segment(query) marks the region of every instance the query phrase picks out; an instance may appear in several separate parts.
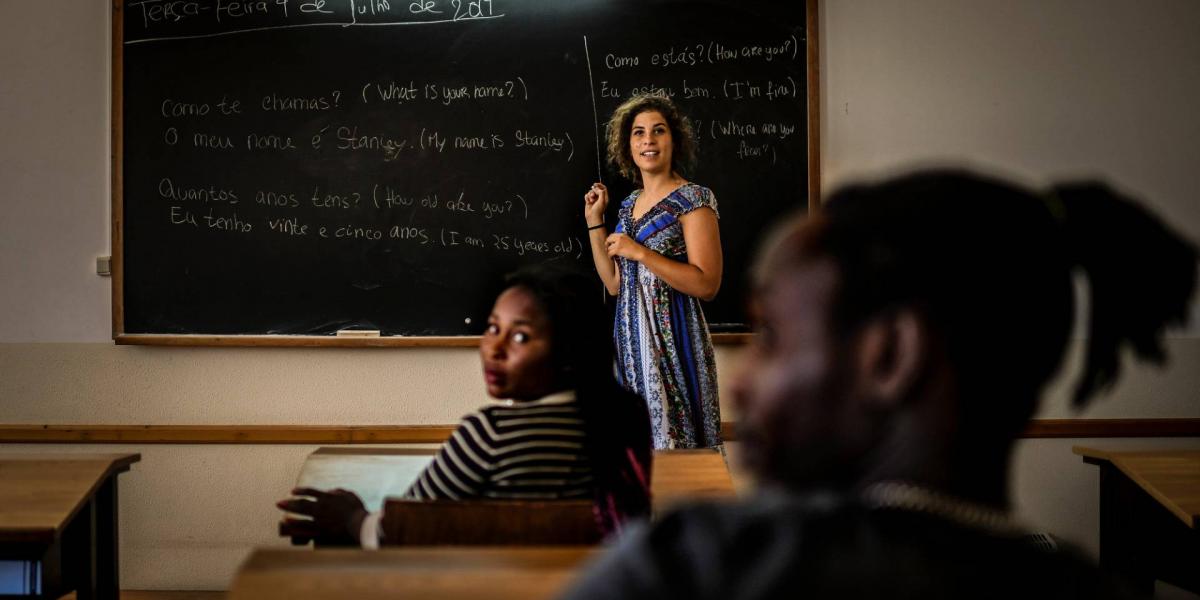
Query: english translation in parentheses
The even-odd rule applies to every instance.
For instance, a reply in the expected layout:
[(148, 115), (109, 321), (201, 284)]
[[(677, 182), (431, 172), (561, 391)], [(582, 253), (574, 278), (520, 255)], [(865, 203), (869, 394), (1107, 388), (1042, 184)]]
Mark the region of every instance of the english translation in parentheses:
[(529, 213), (528, 205), (525, 199), (519, 194), (514, 194), (517, 198), (522, 204), (524, 208), (524, 218), (528, 221), (528, 211)]
[(410, 80), (407, 82), (389, 81), (385, 83), (369, 83), (364, 86), (362, 93), (365, 103), (370, 89), (374, 88), (374, 95), (381, 101), (387, 103), (393, 102), (400, 105), (418, 99), (419, 89), (415, 81)]
[(420, 137), (420, 146), (422, 150), (430, 149), (435, 150), (440, 153), (444, 151), (446, 145), (447, 139), (440, 134), (440, 132), (422, 127)]

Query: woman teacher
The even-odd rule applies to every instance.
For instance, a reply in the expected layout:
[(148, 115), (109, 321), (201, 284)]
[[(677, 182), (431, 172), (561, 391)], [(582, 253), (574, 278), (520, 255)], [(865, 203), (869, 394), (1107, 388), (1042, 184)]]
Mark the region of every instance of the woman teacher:
[(608, 123), (608, 162), (638, 187), (622, 203), (611, 234), (604, 218), (608, 200), (607, 188), (597, 181), (585, 195), (585, 214), (594, 264), (608, 292), (617, 297), (614, 331), (618, 379), (623, 386), (645, 398), (651, 417), (655, 448), (713, 447), (721, 443), (717, 380), (712, 344), (699, 300), (712, 300), (721, 285), (722, 264), (717, 205), (713, 192), (684, 178), (695, 158), (696, 140), (687, 120), (667, 97), (636, 95), (618, 107)]

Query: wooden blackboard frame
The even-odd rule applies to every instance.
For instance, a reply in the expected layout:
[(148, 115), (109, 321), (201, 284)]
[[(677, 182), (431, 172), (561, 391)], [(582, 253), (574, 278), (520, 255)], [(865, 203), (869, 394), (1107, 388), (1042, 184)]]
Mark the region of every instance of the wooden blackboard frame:
[[(111, 145), (112, 333), (114, 342), (120, 345), (253, 347), (478, 347), (480, 336), (420, 336), (344, 337), (301, 335), (218, 335), (132, 334), (125, 332), (124, 287), (124, 80), (124, 0), (112, 0), (111, 25), (112, 58), (111, 67)], [(810, 213), (820, 210), (820, 183), (821, 176), (819, 35), (818, 20), (819, 0), (805, 0), (807, 107), (807, 177), (808, 209)], [(717, 333), (712, 336), (716, 344), (741, 344), (746, 342), (752, 333)]]

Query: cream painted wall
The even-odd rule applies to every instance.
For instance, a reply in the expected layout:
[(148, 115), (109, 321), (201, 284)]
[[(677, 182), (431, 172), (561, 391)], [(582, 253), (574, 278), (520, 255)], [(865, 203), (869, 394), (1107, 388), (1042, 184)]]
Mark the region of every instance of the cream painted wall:
[[(0, 423), (258, 424), (275, 423), (387, 424), (449, 423), (483, 399), (474, 352), (463, 349), (244, 349), (116, 347), (110, 340), (109, 280), (94, 275), (94, 257), (109, 254), (108, 138), (109, 56), (108, 2), (50, 0), (0, 4), (0, 240)], [(1097, 173), (1144, 197), (1175, 226), (1200, 240), (1200, 110), (1200, 2), (1177, 0), (1138, 6), (1114, 0), (916, 0), (912, 1), (830, 0), (821, 3), (824, 187), (918, 163), (970, 163), (1039, 183), (1066, 176)], [(7, 445), (0, 452), (139, 450), (144, 458), (122, 481), (122, 581), (129, 588), (218, 589), (226, 586), (238, 562), (255, 545), (275, 544), (273, 500), (286, 492), (311, 446), (43, 446)], [(1096, 550), (1096, 471), (1069, 454), (1070, 439), (1022, 442), (1014, 466), (1014, 494), (1020, 516), (1035, 526), (1062, 534)], [(1200, 417), (1200, 324), (1170, 341), (1176, 362), (1165, 374), (1141, 368), (1085, 417)], [(720, 348), (717, 355), (723, 382), (728, 383), (741, 357), (736, 349)], [(1042, 411), (1045, 417), (1071, 417), (1059, 385)], [(1126, 445), (1198, 443), (1194, 440), (1125, 440)]]
[(827, 187), (854, 177), (918, 163), (947, 161), (979, 165), (1041, 184), (1066, 177), (1099, 175), (1142, 197), (1193, 239), (1200, 239), (1200, 203), (1194, 200), (1200, 181), (1200, 116), (1196, 109), (1200, 86), (1200, 41), (1194, 33), (1200, 24), (1200, 6), (1191, 0), (1165, 0), (1146, 5), (1110, 0), (1024, 0), (1000, 3), (983, 0), (921, 0), (913, 1), (833, 0), (822, 3), (823, 173)]

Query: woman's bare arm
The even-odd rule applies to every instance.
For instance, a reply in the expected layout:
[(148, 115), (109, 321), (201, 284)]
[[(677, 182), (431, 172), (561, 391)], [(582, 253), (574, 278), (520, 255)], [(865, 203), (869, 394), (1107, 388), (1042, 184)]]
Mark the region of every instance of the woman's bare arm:
[(607, 258), (619, 256), (639, 261), (670, 286), (680, 292), (705, 300), (714, 298), (720, 286), (722, 276), (723, 262), (717, 217), (712, 208), (702, 207), (679, 218), (687, 251), (688, 262), (681, 262), (668, 258), (640, 244), (625, 234), (611, 234), (606, 241)]

